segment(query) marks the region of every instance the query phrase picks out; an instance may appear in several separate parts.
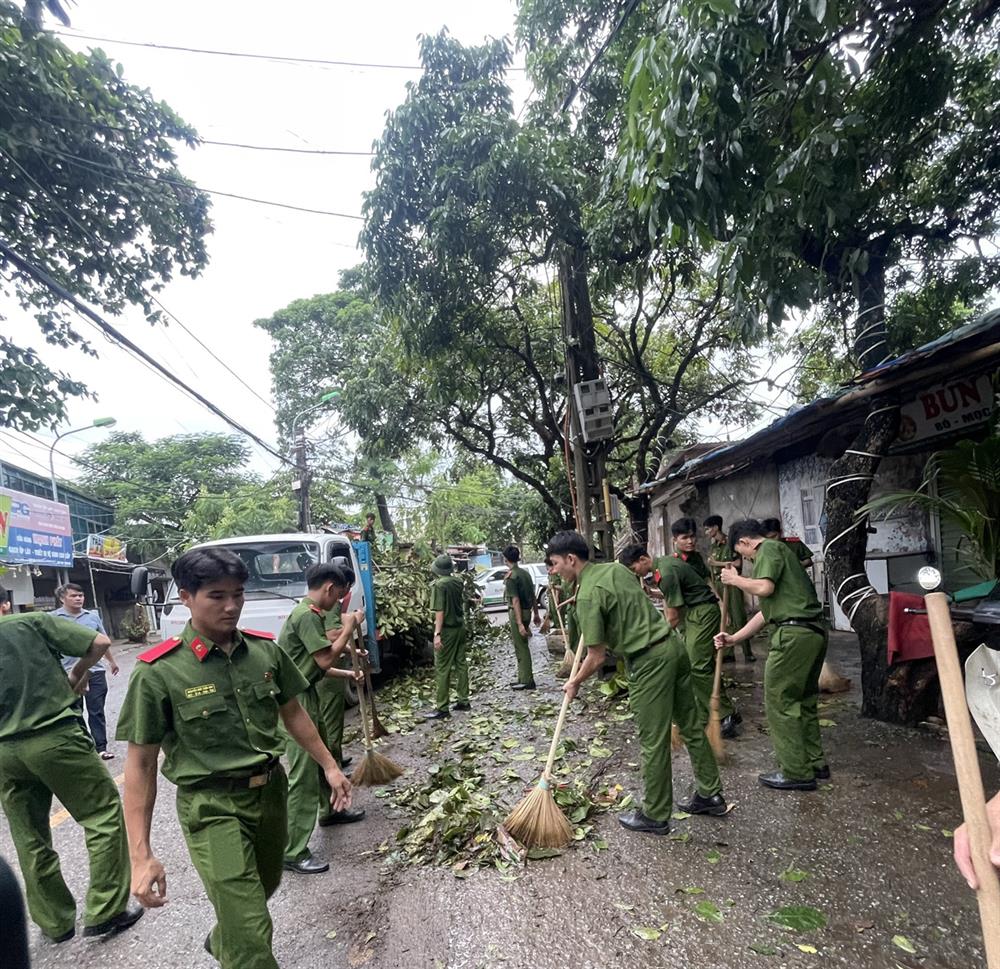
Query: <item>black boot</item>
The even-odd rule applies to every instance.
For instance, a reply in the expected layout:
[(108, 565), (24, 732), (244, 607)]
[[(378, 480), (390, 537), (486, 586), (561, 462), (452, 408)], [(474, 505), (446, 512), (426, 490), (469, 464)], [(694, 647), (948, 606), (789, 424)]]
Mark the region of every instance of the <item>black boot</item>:
[(817, 784), (815, 778), (803, 779), (795, 779), (787, 777), (779, 770), (759, 775), (760, 783), (770, 788), (780, 790), (792, 790), (813, 791), (817, 789)]
[(724, 798), (720, 793), (705, 797), (696, 791), (688, 802), (677, 802), (677, 806), (680, 811), (693, 815), (706, 814), (713, 816), (722, 816), (727, 813), (728, 807)]
[(619, 815), (618, 820), (623, 827), (632, 831), (664, 835), (669, 834), (669, 821), (657, 821), (646, 816), (638, 809)]
[(101, 923), (84, 927), (83, 932), (84, 937), (112, 936), (132, 927), (144, 914), (144, 909), (138, 905), (127, 906), (125, 910), (117, 915)]
[(441, 720), (450, 718), (450, 712), (446, 710), (431, 709), (433, 710), (424, 711), (419, 715), (426, 721)]

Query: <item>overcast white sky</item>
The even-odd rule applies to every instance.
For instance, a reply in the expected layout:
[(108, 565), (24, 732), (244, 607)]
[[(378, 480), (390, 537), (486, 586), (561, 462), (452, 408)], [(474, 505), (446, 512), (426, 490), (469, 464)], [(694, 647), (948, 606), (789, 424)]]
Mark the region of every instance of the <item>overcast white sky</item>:
[[(513, 33), (513, 0), (375, 0), (359, 5), (302, 0), (289, 5), (227, 0), (80, 0), (71, 10), (73, 31), (106, 38), (232, 51), (408, 65), (418, 64), (417, 37), (445, 27), (464, 44)], [(125, 77), (168, 103), (207, 139), (266, 145), (367, 151), (382, 131), (386, 112), (404, 100), (406, 82), (419, 75), (417, 71), (343, 68), (240, 59), (86, 41), (63, 35), (73, 48), (102, 47), (125, 66)], [(214, 196), (211, 216), (216, 229), (208, 241), (210, 264), (198, 280), (177, 279), (162, 292), (160, 300), (264, 397), (270, 399), (269, 339), (251, 323), (299, 298), (333, 290), (339, 272), (361, 260), (355, 246), (360, 222), (295, 212)], [(148, 439), (176, 433), (229, 429), (223, 422), (98, 336), (99, 361), (45, 345), (35, 325), (8, 306), (3, 309), (15, 339), (34, 347), (47, 364), (88, 382), (99, 394), (98, 402), (70, 402), (68, 428), (87, 424), (98, 416), (114, 416), (120, 430), (140, 430)], [(297, 155), (206, 146), (181, 152), (180, 169), (204, 188), (359, 215), (362, 192), (372, 184), (369, 158)], [(135, 312), (111, 321), (203, 394), (269, 442), (275, 441), (273, 411), (251, 395), (176, 325), (153, 329)], [(11, 446), (47, 467), (47, 448), (4, 430), (0, 450), (12, 462), (40, 471)], [(59, 449), (74, 453), (108, 432), (89, 430), (63, 440)], [(510, 75), (517, 102), (529, 93), (522, 72)], [(254, 459), (255, 470), (264, 473), (278, 466), (277, 460), (262, 453)], [(78, 472), (71, 462), (57, 456), (56, 472), (73, 478)]]

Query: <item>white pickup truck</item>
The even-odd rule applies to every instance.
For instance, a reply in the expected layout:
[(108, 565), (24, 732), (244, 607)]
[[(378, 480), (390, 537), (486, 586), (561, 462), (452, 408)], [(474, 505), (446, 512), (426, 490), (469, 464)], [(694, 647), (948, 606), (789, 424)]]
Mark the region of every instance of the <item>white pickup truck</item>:
[[(249, 574), (245, 587), (245, 601), (239, 627), (277, 635), (295, 604), (306, 595), (305, 572), (314, 563), (334, 561), (349, 564), (355, 575), (355, 582), (346, 606), (347, 610), (363, 609), (371, 617), (357, 555), (349, 539), (339, 535), (319, 533), (289, 533), (234, 537), (200, 544), (193, 548), (224, 548), (236, 554), (246, 566)], [(189, 611), (180, 600), (175, 583), (171, 582), (161, 612), (160, 633), (164, 639), (180, 635), (190, 616)], [(144, 575), (132, 590), (144, 595)]]

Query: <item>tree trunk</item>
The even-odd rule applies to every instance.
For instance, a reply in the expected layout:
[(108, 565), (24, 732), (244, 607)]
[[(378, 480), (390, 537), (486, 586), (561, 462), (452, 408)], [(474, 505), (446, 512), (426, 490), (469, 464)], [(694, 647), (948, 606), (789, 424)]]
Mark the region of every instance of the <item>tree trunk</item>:
[(865, 273), (856, 278), (854, 286), (858, 309), (855, 332), (854, 355), (862, 372), (874, 367), (889, 356), (885, 318), (885, 263), (883, 255), (869, 253), (869, 262)]
[(650, 506), (650, 499), (648, 495), (625, 495), (618, 493), (619, 500), (626, 508), (631, 528), (634, 533), (636, 542), (645, 544), (648, 540), (648, 533)]
[(826, 501), (825, 566), (829, 581), (859, 640), (862, 670), (862, 715), (892, 722), (914, 725), (937, 711), (936, 669), (933, 660), (899, 663), (890, 668), (887, 661), (888, 598), (874, 592), (865, 573), (865, 561), (868, 539), (867, 520), (856, 521), (855, 511), (869, 499), (872, 481), (884, 456), (898, 431), (899, 409), (897, 404), (883, 401), (876, 404), (848, 451), (831, 468)]
[(398, 538), (395, 527), (387, 501), (386, 496), (376, 492), (375, 499), (382, 530), (393, 534), (394, 542), (398, 542)]

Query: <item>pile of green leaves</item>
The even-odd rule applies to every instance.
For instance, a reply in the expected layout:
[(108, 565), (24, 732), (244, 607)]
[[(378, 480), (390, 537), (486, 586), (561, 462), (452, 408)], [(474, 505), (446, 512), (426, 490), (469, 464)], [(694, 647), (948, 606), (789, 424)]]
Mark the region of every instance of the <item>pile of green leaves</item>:
[(425, 557), (410, 550), (403, 553), (389, 551), (379, 556), (374, 569), (374, 585), (376, 601), (376, 613), (381, 637), (385, 639), (409, 633), (418, 634), (430, 640), (432, 627), (429, 592), (432, 575)]

